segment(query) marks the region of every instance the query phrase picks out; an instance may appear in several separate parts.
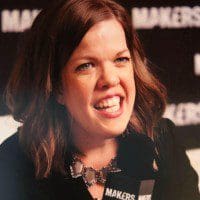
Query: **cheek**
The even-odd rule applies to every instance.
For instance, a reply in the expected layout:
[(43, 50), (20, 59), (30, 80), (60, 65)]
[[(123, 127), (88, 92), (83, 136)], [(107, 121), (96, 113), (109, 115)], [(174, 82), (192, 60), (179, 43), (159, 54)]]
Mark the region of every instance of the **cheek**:
[(123, 77), (122, 79), (125, 85), (125, 86), (127, 89), (129, 93), (135, 94), (135, 83), (134, 76), (133, 67), (131, 66), (128, 68), (126, 68), (128, 69), (123, 71), (125, 72), (121, 73)]
[(136, 93), (135, 84), (133, 77), (131, 77), (129, 81), (127, 83), (127, 91), (129, 99), (131, 104), (134, 104), (135, 98)]
[(84, 108), (84, 105), (88, 105), (89, 100), (90, 101), (92, 93), (92, 88), (88, 81), (83, 81), (79, 80), (75, 79), (77, 80), (70, 80), (66, 82), (65, 81), (64, 94), (65, 104), (67, 107), (74, 106), (72, 107), (77, 107), (77, 109), (80, 109), (80, 107)]
[(124, 83), (125, 86), (128, 99), (128, 102), (131, 107), (133, 107), (134, 106), (136, 93), (135, 82), (133, 72), (131, 74), (131, 72), (125, 76)]

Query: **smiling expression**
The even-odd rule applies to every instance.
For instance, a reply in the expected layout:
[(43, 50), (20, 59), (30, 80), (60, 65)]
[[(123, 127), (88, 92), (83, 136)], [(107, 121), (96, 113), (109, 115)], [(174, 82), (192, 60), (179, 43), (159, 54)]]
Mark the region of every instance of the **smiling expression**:
[(58, 97), (58, 101), (65, 106), (70, 113), (73, 119), (72, 130), (73, 134), (85, 134), (93, 138), (110, 138), (115, 137), (124, 132), (132, 113), (135, 97), (135, 87), (133, 70), (133, 66), (130, 53), (126, 43), (125, 33), (120, 23), (114, 19), (110, 19), (98, 23), (91, 27), (82, 39), (80, 43), (73, 53), (62, 72), (62, 95)]

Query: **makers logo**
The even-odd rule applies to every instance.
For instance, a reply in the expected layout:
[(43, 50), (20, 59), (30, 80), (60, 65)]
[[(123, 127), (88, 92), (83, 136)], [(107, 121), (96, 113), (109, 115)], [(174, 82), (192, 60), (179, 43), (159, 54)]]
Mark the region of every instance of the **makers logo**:
[(114, 199), (127, 200), (135, 200), (135, 196), (136, 195), (132, 194), (118, 190), (117, 190), (110, 188), (106, 188), (105, 195), (106, 196), (110, 197)]

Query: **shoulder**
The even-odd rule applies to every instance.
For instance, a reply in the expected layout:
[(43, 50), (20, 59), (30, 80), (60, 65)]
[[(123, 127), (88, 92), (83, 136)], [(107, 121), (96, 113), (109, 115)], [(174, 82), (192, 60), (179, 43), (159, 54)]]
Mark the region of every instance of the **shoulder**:
[(163, 119), (160, 119), (154, 128), (155, 133), (156, 133), (155, 137), (163, 134), (172, 134), (174, 130), (175, 126), (175, 125), (170, 119), (166, 118), (161, 118)]
[(175, 197), (177, 193), (179, 183), (178, 185), (177, 172), (178, 174), (177, 165), (177, 145), (175, 139), (175, 126), (173, 122), (171, 120), (167, 119), (161, 119), (161, 120), (157, 125), (155, 128), (154, 140), (157, 152), (158, 158), (157, 162), (159, 170), (159, 178), (157, 184), (157, 188), (159, 192), (157, 194), (164, 196), (168, 195), (168, 199), (180, 199), (180, 197), (177, 198)]
[(10, 160), (11, 158), (11, 160), (15, 158), (15, 154), (18, 153), (19, 148), (18, 141), (18, 136), (16, 132), (15, 134), (6, 139), (0, 146), (0, 159), (1, 161), (6, 160)]
[(164, 151), (165, 148), (173, 150), (171, 148), (174, 144), (174, 135), (175, 137), (174, 131), (175, 127), (174, 123), (170, 120), (166, 118), (161, 118), (154, 128), (154, 136), (153, 140), (145, 134), (139, 133), (138, 133), (133, 129), (129, 129), (129, 134), (127, 135), (123, 138), (121, 138), (121, 145), (126, 151), (139, 152), (140, 156), (143, 153), (149, 157), (151, 155), (153, 156), (155, 152), (155, 147), (159, 149), (157, 150)]
[(28, 160), (25, 153), (22, 150), (19, 144), (18, 135), (17, 133), (16, 133), (3, 142), (0, 146), (0, 191), (1, 197), (6, 200), (9, 199), (26, 199), (27, 192), (26, 188), (33, 176), (32, 170), (32, 166)]
[(154, 173), (153, 170), (153, 162), (155, 154), (155, 148), (153, 140), (146, 135), (141, 133), (138, 133), (133, 130), (130, 130), (130, 133), (126, 136), (125, 137), (120, 139), (120, 141), (118, 161), (121, 169), (123, 169), (130, 175), (135, 177), (142, 178), (152, 177)]
[(25, 199), (23, 200), (42, 199), (50, 199), (49, 196), (51, 189), (49, 189), (49, 183), (46, 179), (42, 180), (35, 180), (34, 166), (32, 162), (28, 158), (28, 157), (21, 147), (19, 141), (17, 132), (0, 145), (0, 196), (5, 200), (13, 199), (18, 200)]
[(1, 158), (4, 154), (5, 153), (13, 153), (17, 151), (15, 150), (19, 148), (18, 141), (18, 135), (16, 132), (15, 134), (6, 139), (0, 146), (0, 156)]
[(21, 160), (22, 158), (25, 159), (26, 157), (25, 153), (22, 150), (20, 146), (18, 137), (18, 133), (15, 133), (15, 134), (11, 136), (3, 142), (0, 146), (0, 160), (3, 161), (11, 162), (15, 160)]
[(30, 169), (32, 168), (32, 164), (22, 149), (19, 143), (18, 134), (19, 133), (16, 133), (10, 137), (3, 142), (0, 146), (0, 174), (4, 175), (4, 177), (6, 173), (8, 175), (14, 173), (20, 174), (20, 173), (24, 174), (25, 173)]
[(140, 146), (140, 148), (144, 146), (148, 148), (148, 147), (152, 147), (154, 144), (153, 145), (153, 140), (149, 137), (148, 137), (146, 133), (140, 133), (136, 132), (133, 128), (129, 128), (128, 131), (127, 135), (124, 136), (124, 138), (122, 138), (123, 143), (124, 143), (129, 146), (132, 147), (133, 147), (133, 144), (137, 146)]
[(34, 171), (34, 169), (33, 165), (31, 161), (26, 154), (22, 149), (20, 145), (18, 137), (18, 133), (16, 133), (10, 137), (6, 140), (0, 145), (0, 176), (3, 177), (5, 178), (3, 179), (17, 179), (24, 176), (27, 176), (28, 174), (32, 176)]
[(166, 164), (165, 162), (171, 161), (172, 164), (175, 148), (175, 124), (170, 120), (166, 118), (162, 118), (154, 129), (154, 140), (156, 148), (158, 152), (160, 158), (162, 162)]
[(154, 148), (155, 147), (154, 144), (153, 140), (145, 134), (141, 133), (137, 133), (134, 129), (130, 129), (129, 133), (130, 134), (126, 135), (120, 139), (120, 147), (121, 151), (129, 152), (131, 153), (135, 153), (138, 155), (139, 152), (139, 155), (144, 154), (148, 155), (153, 154)]

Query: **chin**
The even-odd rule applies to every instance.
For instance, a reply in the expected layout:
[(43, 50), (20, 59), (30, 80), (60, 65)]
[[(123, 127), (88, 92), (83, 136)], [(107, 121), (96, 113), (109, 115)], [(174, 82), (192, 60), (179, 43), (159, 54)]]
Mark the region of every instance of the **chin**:
[(107, 127), (106, 128), (104, 127), (101, 133), (101, 134), (104, 133), (103, 135), (107, 138), (117, 137), (118, 136), (122, 134), (123, 134), (123, 133), (126, 129), (128, 123), (124, 124), (123, 126), (123, 124)]

